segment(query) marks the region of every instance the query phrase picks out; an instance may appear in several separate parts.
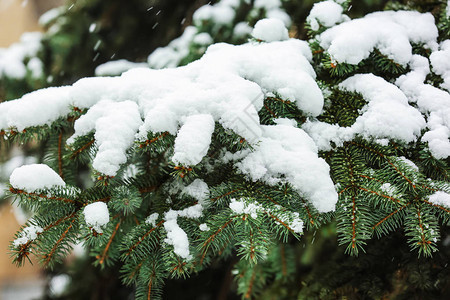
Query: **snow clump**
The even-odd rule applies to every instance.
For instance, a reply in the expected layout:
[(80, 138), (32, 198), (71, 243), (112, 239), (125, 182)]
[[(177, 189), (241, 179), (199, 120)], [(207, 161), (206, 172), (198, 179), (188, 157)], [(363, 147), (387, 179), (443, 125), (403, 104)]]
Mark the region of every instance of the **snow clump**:
[(437, 205), (443, 206), (449, 208), (450, 208), (450, 194), (442, 191), (438, 191), (433, 194), (429, 196), (429, 201), (434, 204)]
[(347, 16), (343, 15), (343, 7), (337, 3), (331, 0), (323, 1), (324, 2), (315, 3), (313, 7), (310, 12), (309, 16), (307, 18), (307, 22), (309, 23), (312, 30), (316, 31), (320, 28), (320, 24), (326, 27), (331, 27), (335, 25), (344, 21), (348, 20)]
[(25, 165), (18, 168), (13, 171), (10, 177), (10, 182), (13, 188), (23, 190), (30, 193), (34, 192), (38, 190), (49, 189), (56, 187), (66, 186), (65, 183), (61, 177), (52, 169), (48, 166), (44, 164), (31, 164), (29, 165)]
[(257, 22), (252, 32), (252, 35), (255, 39), (268, 42), (288, 40), (289, 36), (288, 31), (284, 25), (284, 23), (278, 19), (262, 19)]
[(331, 55), (332, 59), (339, 63), (347, 63), (356, 65), (364, 59), (368, 58), (370, 54), (374, 49), (378, 49), (380, 52), (401, 65), (406, 66), (412, 56), (412, 48), (411, 43), (424, 44), (429, 48), (433, 50), (437, 48), (437, 44), (436, 40), (438, 35), (433, 16), (429, 13), (421, 13), (414, 11), (383, 11), (369, 14), (362, 18), (356, 19), (342, 23), (327, 30), (317, 37), (321, 47), (325, 49)]
[(100, 201), (89, 204), (85, 207), (83, 212), (86, 224), (97, 232), (101, 233), (103, 232), (102, 228), (108, 223), (110, 218), (108, 209), (106, 203)]

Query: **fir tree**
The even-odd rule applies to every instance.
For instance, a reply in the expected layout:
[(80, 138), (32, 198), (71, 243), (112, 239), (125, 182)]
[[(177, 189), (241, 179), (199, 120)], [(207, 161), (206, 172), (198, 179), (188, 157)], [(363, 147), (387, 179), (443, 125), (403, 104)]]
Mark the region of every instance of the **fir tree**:
[[(11, 174), (9, 190), (22, 206), (33, 211), (34, 215), (11, 244), (15, 262), (21, 266), (32, 252), (49, 268), (56, 266), (78, 241), (83, 240), (97, 268), (104, 270), (120, 268), (122, 284), (136, 287), (136, 299), (161, 298), (164, 282), (171, 278), (185, 278), (209, 268), (222, 258), (231, 261), (238, 292), (245, 299), (262, 294), (270, 298), (271, 287), (296, 285), (292, 281), (297, 276), (294, 262), (300, 244), (313, 232), (333, 228), (353, 265), (373, 255), (369, 246), (379, 241), (389, 241), (389, 235), (401, 235), (413, 256), (430, 258), (439, 248), (442, 228), (448, 225), (450, 210), (450, 187), (448, 183), (450, 72), (445, 63), (448, 59), (448, 10), (444, 3), (434, 15), (410, 11), (385, 11), (353, 19), (345, 14), (350, 7), (349, 1), (328, 1), (315, 4), (307, 19), (308, 43), (290, 38), (282, 20), (272, 18), (256, 22), (249, 42), (237, 47), (221, 44), (214, 45), (197, 61), (182, 68), (158, 70), (133, 69), (119, 77), (85, 78), (70, 86), (34, 92), (17, 101), (0, 104), (0, 132), (10, 143), (49, 137), (50, 144), (45, 165), (24, 166)], [(303, 288), (296, 286), (299, 297), (323, 297), (333, 289), (336, 295), (355, 295), (375, 298), (385, 296), (382, 290), (355, 285), (342, 292), (342, 283), (332, 280)], [(210, 21), (202, 21), (188, 42), (189, 50), (170, 63), (184, 65), (201, 54), (195, 37), (207, 31), (220, 40), (233, 41), (231, 35)], [(226, 1), (202, 10), (211, 13), (216, 8), (237, 8), (245, 2)], [(77, 181), (80, 168), (89, 170), (92, 181), (84, 183)], [(317, 278), (322, 270), (318, 266), (309, 276)], [(44, 104), (46, 109), (37, 117), (33, 116)]]

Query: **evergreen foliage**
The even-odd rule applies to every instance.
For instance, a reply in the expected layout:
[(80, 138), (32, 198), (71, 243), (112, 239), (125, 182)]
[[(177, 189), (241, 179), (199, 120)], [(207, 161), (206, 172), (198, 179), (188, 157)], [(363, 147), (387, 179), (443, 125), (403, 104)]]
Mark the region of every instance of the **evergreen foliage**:
[[(10, 185), (9, 192), (21, 206), (33, 212), (33, 216), (16, 236), (10, 248), (14, 262), (22, 266), (34, 253), (45, 267), (57, 269), (76, 243), (83, 241), (98, 273), (119, 270), (122, 284), (133, 288), (137, 299), (158, 299), (164, 296), (164, 284), (208, 272), (219, 262), (229, 265), (237, 285), (237, 293), (246, 299), (259, 297), (270, 299), (274, 296), (287, 299), (329, 299), (343, 295), (353, 298), (407, 297), (410, 292), (387, 293), (399, 286), (417, 283), (421, 292), (433, 289), (429, 282), (449, 275), (443, 266), (448, 253), (441, 240), (446, 238), (450, 219), (450, 205), (430, 200), (438, 193), (450, 195), (449, 157), (436, 157), (425, 139), (425, 127), (415, 141), (369, 136), (361, 131), (342, 141), (331, 139), (329, 147), (319, 147), (321, 156), (327, 163), (339, 198), (334, 212), (321, 212), (311, 201), (292, 186), (288, 179), (272, 184), (259, 180), (253, 180), (239, 172), (232, 161), (223, 159), (225, 151), (235, 155), (254, 151), (259, 146), (216, 121), (207, 153), (197, 165), (176, 164), (171, 158), (174, 154), (177, 136), (168, 132), (149, 132), (145, 139), (137, 139), (126, 152), (126, 160), (115, 176), (100, 173), (91, 165), (99, 150), (94, 131), (79, 136), (70, 143), (66, 141), (73, 135), (75, 122), (91, 110), (72, 107), (71, 112), (49, 125), (29, 127), (22, 131), (15, 128), (4, 128), (0, 134), (6, 138), (2, 143), (23, 143), (31, 140), (46, 141), (44, 161), (66, 182), (65, 186), (29, 191)], [(312, 135), (310, 124), (316, 122), (350, 129), (368, 109), (371, 100), (365, 93), (342, 88), (354, 74), (372, 73), (389, 84), (412, 71), (412, 67), (398, 62), (376, 47), (360, 63), (338, 62), (320, 42), (320, 35), (329, 28), (319, 21), (319, 28), (307, 24), (312, 65), (325, 100), (322, 113), (315, 118), (276, 91), (268, 91), (258, 115), (261, 125), (273, 126), (282, 118), (294, 120), (296, 125)], [(394, 278), (389, 277), (399, 269), (404, 270), (412, 267), (404, 262), (389, 266), (388, 276), (377, 270), (371, 276), (373, 286), (354, 275), (367, 271), (378, 258), (388, 265), (385, 247), (394, 248), (399, 245), (392, 240), (397, 237), (405, 243), (391, 255), (397, 260), (407, 259), (428, 262), (437, 257), (438, 265), (430, 275), (415, 269), (408, 273), (408, 280), (399, 275)], [(266, 16), (263, 10), (255, 17), (255, 8), (246, 1), (233, 1), (239, 3), (233, 23), (220, 28), (207, 20), (198, 24), (197, 33), (207, 32), (217, 41), (241, 43), (246, 40), (234, 40), (230, 30), (240, 19), (250, 21), (248, 15), (258, 19)], [(109, 222), (100, 228), (87, 222), (85, 207), (98, 202), (106, 203), (109, 213)], [(436, 8), (435, 14), (440, 42), (449, 38), (449, 18), (444, 4)], [(189, 52), (176, 65), (184, 65), (201, 56), (206, 48), (190, 41)], [(426, 79), (426, 83), (446, 93), (441, 75), (431, 72)], [(316, 254), (302, 253), (301, 245), (314, 241), (316, 232), (320, 232), (316, 247), (324, 247)], [(413, 52), (428, 59), (432, 51), (424, 44), (413, 44)], [(17, 242), (31, 228), (37, 228), (35, 236), (22, 243)], [(320, 255), (319, 264), (304, 276), (297, 272), (309, 264), (316, 264)], [(417, 101), (409, 100), (412, 107), (419, 108), (425, 119), (431, 118), (431, 112), (421, 110)], [(335, 1), (345, 13), (350, 7), (350, 1)], [(186, 254), (177, 243), (185, 236), (188, 242)], [(412, 8), (395, 2), (386, 7), (393, 9)], [(48, 44), (61, 42), (59, 38), (49, 35)], [(329, 245), (336, 233), (340, 247)], [(444, 290), (445, 283), (436, 282), (435, 286)], [(326, 263), (327, 250), (334, 254)], [(88, 173), (81, 181), (80, 170)], [(412, 7), (426, 11), (429, 7)], [(172, 240), (176, 231), (178, 242)], [(63, 76), (59, 82), (69, 80)]]

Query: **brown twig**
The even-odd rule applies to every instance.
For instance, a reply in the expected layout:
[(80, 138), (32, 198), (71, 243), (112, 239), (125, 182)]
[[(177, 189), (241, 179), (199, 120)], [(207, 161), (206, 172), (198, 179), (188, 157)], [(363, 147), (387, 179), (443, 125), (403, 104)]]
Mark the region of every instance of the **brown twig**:
[(87, 143), (80, 148), (76, 150), (76, 151), (72, 153), (71, 158), (72, 159), (74, 158), (86, 149), (92, 145), (95, 141), (95, 139), (93, 139)]
[(112, 242), (121, 224), (122, 220), (119, 220), (119, 221), (116, 225), (114, 230), (106, 245), (104, 250), (103, 251), (101, 256), (97, 257), (97, 259), (100, 258), (99, 263), (102, 264), (103, 264), (104, 260), (106, 259), (107, 255), (108, 252)]
[(46, 199), (53, 200), (61, 201), (69, 203), (76, 203), (76, 201), (71, 199), (62, 197), (58, 197), (48, 196), (44, 194), (39, 194), (30, 192), (25, 192), (24, 190), (16, 189), (12, 187), (10, 187), (9, 191), (14, 194), (22, 194), (31, 197), (38, 197)]
[(152, 228), (148, 231), (133, 245), (127, 250), (126, 256), (130, 255), (131, 253), (148, 235), (155, 230), (165, 222), (166, 221), (162, 220), (160, 222), (155, 225), (156, 226)]
[(45, 256), (46, 261), (45, 259), (44, 265), (47, 266), (55, 253), (58, 246), (66, 236), (69, 231), (73, 226), (76, 219), (74, 218), (71, 222), (68, 228), (66, 229), (58, 240), (53, 247), (49, 254)]

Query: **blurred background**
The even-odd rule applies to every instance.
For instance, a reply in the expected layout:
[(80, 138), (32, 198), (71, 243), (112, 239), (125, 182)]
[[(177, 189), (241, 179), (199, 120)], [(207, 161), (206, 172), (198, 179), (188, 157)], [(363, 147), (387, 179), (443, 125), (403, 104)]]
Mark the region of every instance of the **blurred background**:
[[(23, 268), (18, 268), (12, 263), (8, 253), (8, 246), (21, 224), (25, 221), (18, 210), (10, 205), (0, 205), (0, 300), (16, 299), (14, 300), (30, 299), (41, 296), (45, 282), (42, 271), (37, 263), (27, 264)], [(38, 22), (40, 16), (45, 12), (52, 8), (59, 6), (63, 4), (63, 0), (0, 0), (0, 48), (7, 47), (14, 43), (19, 42), (22, 33), (33, 31), (42, 31), (43, 29)]]

